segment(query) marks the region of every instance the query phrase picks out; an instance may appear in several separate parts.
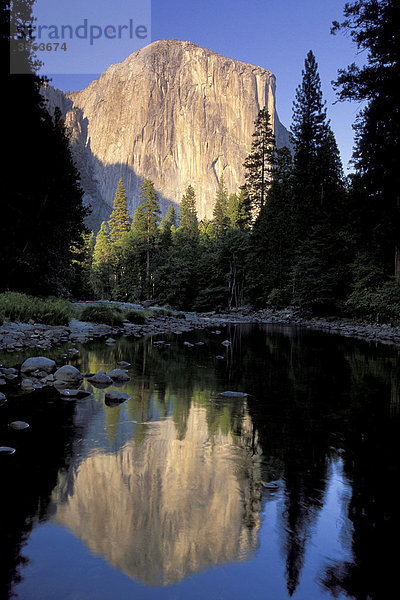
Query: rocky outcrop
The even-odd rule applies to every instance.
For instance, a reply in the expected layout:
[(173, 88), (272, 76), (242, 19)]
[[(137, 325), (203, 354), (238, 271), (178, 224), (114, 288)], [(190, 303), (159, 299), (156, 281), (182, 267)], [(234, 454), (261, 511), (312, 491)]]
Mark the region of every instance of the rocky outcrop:
[(98, 228), (101, 221), (109, 216), (119, 177), (123, 178), (128, 194), (130, 216), (140, 201), (140, 187), (145, 177), (152, 179), (158, 192), (163, 212), (171, 202), (178, 204), (188, 184), (192, 184), (196, 190), (198, 218), (211, 217), (217, 186), (222, 174), (229, 191), (235, 191), (244, 181), (243, 162), (250, 149), (255, 119), (260, 108), (266, 106), (271, 114), (278, 146), (289, 145), (289, 135), (278, 119), (275, 107), (275, 76), (267, 69), (230, 59), (190, 43), (173, 40), (155, 42), (129, 56), (124, 62), (110, 66), (101, 76), (82, 91), (65, 94), (48, 86), (43, 92), (49, 101), (50, 112), (59, 106), (71, 131), (71, 140), (74, 157), (81, 174), (82, 185), (85, 191), (85, 201), (92, 206), (91, 226)]

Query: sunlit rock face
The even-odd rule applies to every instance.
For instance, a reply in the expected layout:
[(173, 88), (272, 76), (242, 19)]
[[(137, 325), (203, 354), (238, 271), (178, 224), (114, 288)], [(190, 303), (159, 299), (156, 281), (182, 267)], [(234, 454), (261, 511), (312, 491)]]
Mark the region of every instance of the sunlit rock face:
[(67, 473), (60, 474), (58, 485), (53, 494), (55, 521), (68, 527), (81, 539), (91, 551), (102, 556), (112, 565), (134, 579), (153, 585), (173, 583), (192, 573), (198, 572), (209, 566), (230, 561), (246, 560), (253, 553), (257, 545), (257, 533), (260, 521), (260, 460), (249, 445), (251, 421), (245, 419), (242, 429), (242, 437), (234, 443), (230, 434), (217, 433), (210, 438), (208, 432), (206, 409), (191, 406), (184, 440), (178, 440), (174, 421), (170, 419), (150, 424), (146, 438), (139, 443), (133, 440), (114, 453), (101, 453), (91, 454)]
[(218, 182), (222, 174), (229, 191), (234, 193), (244, 182), (243, 163), (250, 150), (255, 119), (260, 108), (267, 107), (271, 115), (278, 146), (290, 145), (288, 132), (279, 121), (275, 108), (275, 76), (266, 69), (227, 58), (188, 42), (172, 40), (155, 42), (131, 55), (123, 62), (111, 66), (84, 90), (64, 95), (50, 87), (44, 92), (50, 101), (50, 110), (57, 104), (66, 116), (67, 125), (71, 128), (74, 157), (81, 173), (86, 202), (93, 206), (92, 220), (99, 227), (99, 220), (108, 217), (114, 198), (119, 178), (123, 178), (127, 191), (131, 217), (140, 200), (140, 187), (145, 176), (153, 181), (158, 192), (163, 210), (172, 202), (179, 204), (188, 183), (192, 184), (196, 191), (198, 216), (211, 218)]

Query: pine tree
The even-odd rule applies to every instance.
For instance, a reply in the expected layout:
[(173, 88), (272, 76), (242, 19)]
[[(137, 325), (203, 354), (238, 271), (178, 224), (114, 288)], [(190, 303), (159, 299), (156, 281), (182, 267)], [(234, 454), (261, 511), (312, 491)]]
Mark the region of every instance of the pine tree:
[(93, 297), (93, 291), (90, 282), (93, 264), (93, 257), (95, 241), (95, 236), (93, 230), (83, 234), (79, 244), (75, 244), (72, 248), (73, 256), (72, 262), (71, 291), (74, 298), (78, 298), (89, 299)]
[(224, 181), (223, 175), (222, 174), (218, 184), (213, 212), (213, 222), (215, 234), (218, 237), (222, 235), (226, 230), (228, 226), (228, 218), (227, 214), (228, 206), (228, 193)]
[(176, 229), (177, 223), (177, 219), (176, 212), (175, 208), (173, 204), (170, 204), (167, 210), (165, 217), (164, 224), (166, 228), (167, 229), (171, 229), (172, 227)]
[(316, 58), (310, 49), (305, 60), (305, 66), (302, 72), (302, 83), (298, 86), (293, 107), (293, 118), (291, 130), (294, 150), (294, 181), (296, 201), (295, 205), (297, 233), (300, 238), (304, 237), (308, 228), (318, 217), (321, 204), (321, 193), (322, 175), (318, 160), (319, 150), (325, 139), (329, 128), (327, 120), (326, 109), (322, 96), (321, 85)]
[(335, 303), (343, 292), (340, 281), (342, 274), (339, 263), (345, 253), (344, 242), (341, 231), (345, 214), (343, 173), (337, 145), (327, 117), (325, 104), (322, 95), (318, 66), (311, 50), (307, 55), (302, 73), (302, 82), (296, 90), (296, 97), (293, 107), (292, 140), (294, 148), (293, 183), (293, 235), (292, 246), (294, 253), (292, 264), (292, 279), (293, 301), (302, 306), (321, 311), (329, 307), (334, 310)]
[(96, 237), (93, 253), (93, 260), (91, 276), (91, 281), (95, 294), (103, 299), (110, 299), (114, 283), (114, 279), (112, 276), (113, 270), (111, 262), (112, 254), (112, 245), (110, 244), (108, 222), (103, 221), (100, 229)]
[(248, 276), (249, 292), (252, 300), (256, 305), (264, 306), (268, 303), (279, 308), (289, 304), (291, 297), (289, 288), (291, 271), (293, 260), (293, 232), (292, 228), (293, 198), (292, 176), (293, 170), (291, 151), (285, 147), (277, 150), (271, 185), (268, 196), (268, 202), (258, 216), (253, 228), (249, 256), (249, 272)]
[(194, 241), (198, 240), (198, 225), (196, 205), (196, 195), (193, 187), (189, 184), (182, 198), (179, 210), (179, 224), (178, 231), (186, 238)]
[(96, 237), (93, 254), (93, 264), (98, 265), (108, 262), (111, 256), (111, 245), (109, 233), (109, 227), (107, 222), (103, 221), (101, 225), (100, 229)]
[(400, 6), (398, 0), (359, 0), (345, 3), (343, 23), (333, 22), (333, 33), (341, 29), (350, 34), (360, 53), (367, 51), (365, 66), (359, 67), (354, 64), (340, 70), (335, 85), (340, 100), (352, 100), (365, 103), (355, 123), (356, 138), (353, 161), (356, 168), (352, 189), (353, 205), (351, 220), (355, 225), (353, 232), (362, 247), (379, 261), (388, 275), (394, 274), (396, 281), (400, 280), (400, 98), (398, 82), (400, 78)]
[[(2, 111), (13, 125), (13, 134), (8, 141), (8, 152), (4, 154), (1, 164), (3, 192), (0, 234), (2, 245), (0, 256), (0, 289), (12, 289), (39, 294), (68, 294), (71, 273), (72, 248), (79, 244), (85, 228), (83, 222), (86, 212), (82, 203), (83, 192), (79, 183), (79, 176), (72, 160), (67, 133), (59, 111), (52, 117), (40, 92), (44, 81), (35, 74), (38, 62), (31, 53), (19, 52), (28, 74), (24, 75), (13, 75), (10, 71), (9, 52), (18, 53), (18, 47), (10, 43), (10, 30), (6, 23), (11, 19), (14, 24), (33, 25), (32, 6), (33, 0), (13, 4), (11, 12), (8, 1), (0, 5), (2, 78), (3, 85), (7, 92), (0, 101), (4, 103)], [(24, 163), (21, 172), (21, 162), (14, 159), (21, 153), (21, 139), (23, 143), (25, 155), (30, 157)]]
[(122, 234), (130, 230), (130, 220), (127, 205), (127, 198), (125, 189), (122, 178), (120, 178), (115, 196), (112, 210), (109, 221), (109, 238), (111, 243), (115, 245), (120, 245)]
[(260, 110), (254, 123), (255, 127), (250, 155), (246, 159), (243, 166), (246, 168), (246, 188), (252, 204), (252, 210), (257, 213), (262, 209), (265, 203), (271, 179), (275, 146), (275, 139), (272, 128), (270, 116), (268, 111), (265, 107)]
[(161, 245), (166, 249), (169, 247), (172, 241), (172, 237), (176, 230), (176, 223), (177, 221), (175, 208), (173, 204), (170, 204), (168, 208), (165, 216), (161, 220), (160, 227)]
[(144, 293), (149, 300), (152, 296), (153, 292), (151, 268), (151, 258), (155, 250), (158, 227), (158, 223), (161, 212), (159, 205), (158, 197), (155, 190), (154, 184), (150, 179), (145, 179), (141, 189), (141, 197), (142, 201), (135, 211), (134, 220), (132, 229), (144, 242), (146, 262), (146, 271)]

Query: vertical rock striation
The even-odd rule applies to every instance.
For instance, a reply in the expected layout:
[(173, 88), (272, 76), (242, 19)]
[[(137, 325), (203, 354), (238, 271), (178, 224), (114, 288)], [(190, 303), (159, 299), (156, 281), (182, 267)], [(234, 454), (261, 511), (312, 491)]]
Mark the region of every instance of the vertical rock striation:
[(171, 201), (178, 205), (187, 185), (191, 183), (196, 190), (198, 217), (211, 217), (218, 181), (222, 174), (229, 191), (235, 191), (244, 181), (243, 162), (250, 149), (255, 119), (260, 108), (266, 106), (271, 114), (278, 146), (289, 145), (289, 134), (280, 122), (275, 109), (275, 76), (266, 69), (227, 58), (191, 43), (173, 40), (155, 42), (129, 56), (124, 62), (110, 66), (101, 76), (82, 91), (64, 94), (49, 87), (44, 91), (52, 110), (56, 104), (60, 107), (70, 128), (73, 153), (81, 174), (86, 200), (93, 208), (91, 225), (97, 227), (110, 212), (118, 181), (122, 177), (127, 190), (130, 215), (140, 200), (140, 188), (144, 177), (152, 179), (159, 194), (163, 212)]

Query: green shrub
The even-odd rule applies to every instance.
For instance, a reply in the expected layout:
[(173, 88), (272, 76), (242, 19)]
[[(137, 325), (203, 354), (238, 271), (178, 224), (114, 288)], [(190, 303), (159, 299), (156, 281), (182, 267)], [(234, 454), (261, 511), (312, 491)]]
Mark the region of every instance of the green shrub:
[(53, 325), (68, 325), (72, 315), (72, 306), (70, 302), (64, 299), (51, 297), (44, 299), (16, 292), (6, 292), (0, 295), (0, 314), (11, 321), (28, 322), (30, 319), (37, 323)]
[(125, 315), (126, 321), (127, 319), (130, 323), (137, 324), (144, 324), (146, 321), (146, 315), (144, 311), (142, 310), (129, 310)]
[(115, 310), (109, 307), (101, 305), (90, 305), (83, 308), (79, 315), (79, 319), (83, 321), (88, 321), (90, 322), (104, 324), (112, 326), (118, 326), (122, 325), (123, 321), (123, 317), (120, 311)]

